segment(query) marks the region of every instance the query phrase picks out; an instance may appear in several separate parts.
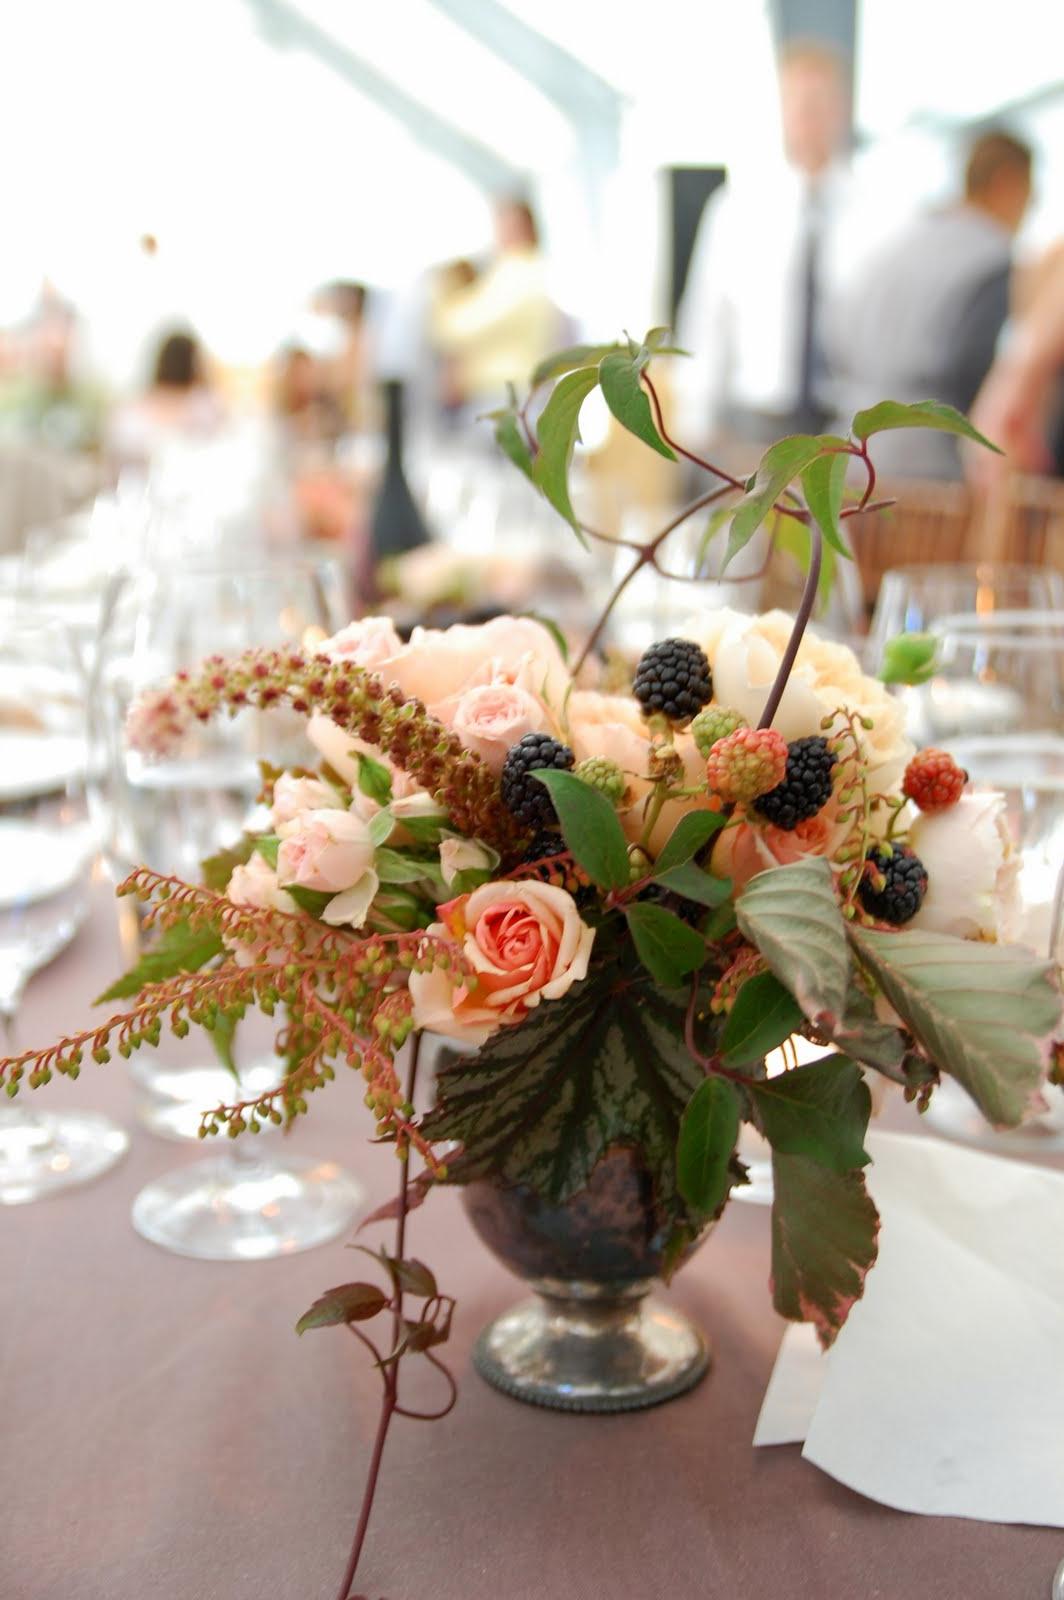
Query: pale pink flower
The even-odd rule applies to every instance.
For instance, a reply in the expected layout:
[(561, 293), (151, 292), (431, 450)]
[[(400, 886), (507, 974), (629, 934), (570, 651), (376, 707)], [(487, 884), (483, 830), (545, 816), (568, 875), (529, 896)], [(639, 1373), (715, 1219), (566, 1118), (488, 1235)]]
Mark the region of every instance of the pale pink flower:
[(317, 647), (316, 653), (334, 661), (345, 661), (374, 673), (384, 664), (394, 658), (402, 648), (402, 642), (391, 619), (386, 616), (371, 616), (352, 622)]
[(333, 894), (352, 888), (373, 866), (374, 850), (366, 822), (352, 810), (319, 809), (302, 814), (283, 824), (278, 831), (281, 841), (278, 853), (277, 876), (281, 887), (291, 884)]
[(321, 809), (343, 809), (343, 800), (334, 788), (320, 780), (283, 773), (274, 783), (271, 819), (275, 829), (292, 820), (301, 813)]

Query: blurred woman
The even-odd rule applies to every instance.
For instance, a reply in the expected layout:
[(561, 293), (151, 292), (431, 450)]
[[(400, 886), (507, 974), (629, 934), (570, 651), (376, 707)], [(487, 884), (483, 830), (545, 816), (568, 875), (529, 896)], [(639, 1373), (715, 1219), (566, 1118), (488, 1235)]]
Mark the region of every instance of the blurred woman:
[(215, 437), (224, 419), (224, 411), (208, 380), (202, 350), (196, 338), (190, 332), (175, 330), (166, 335), (158, 347), (147, 388), (139, 398), (118, 407), (111, 417), (107, 432), (107, 453), (114, 467), (148, 466), (172, 446), (193, 444)]

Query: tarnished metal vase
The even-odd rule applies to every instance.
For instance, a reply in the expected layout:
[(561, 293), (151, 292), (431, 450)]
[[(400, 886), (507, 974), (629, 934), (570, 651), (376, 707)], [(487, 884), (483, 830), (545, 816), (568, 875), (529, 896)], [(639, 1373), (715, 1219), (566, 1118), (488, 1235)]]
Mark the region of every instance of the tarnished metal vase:
[(654, 1202), (651, 1180), (634, 1149), (616, 1146), (599, 1161), (586, 1188), (561, 1204), (550, 1204), (526, 1186), (504, 1186), (492, 1181), (473, 1182), (463, 1191), (467, 1212), (479, 1237), (509, 1269), (529, 1282), (537, 1293), (500, 1316), (481, 1333), (474, 1351), (474, 1365), (488, 1382), (513, 1397), (546, 1407), (583, 1412), (615, 1412), (649, 1407), (685, 1393), (705, 1375), (710, 1361), (708, 1341), (687, 1317), (652, 1293), (662, 1266), (667, 1224)]

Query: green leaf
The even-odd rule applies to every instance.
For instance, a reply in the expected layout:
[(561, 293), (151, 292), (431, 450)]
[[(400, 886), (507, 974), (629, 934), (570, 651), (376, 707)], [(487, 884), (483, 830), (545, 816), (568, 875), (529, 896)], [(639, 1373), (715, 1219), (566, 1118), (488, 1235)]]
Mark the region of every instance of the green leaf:
[(920, 427), (968, 438), (999, 454), (1001, 450), (971, 425), (961, 412), (946, 404), (932, 400), (906, 404), (887, 400), (858, 413), (853, 417), (852, 432), (854, 437), (862, 441), (879, 432), (898, 429)]
[(534, 481), (549, 502), (572, 527), (586, 547), (587, 541), (580, 527), (571, 503), (568, 484), (568, 472), (575, 444), (579, 437), (579, 414), (585, 398), (598, 385), (598, 369), (591, 367), (571, 372), (558, 382), (539, 419), (537, 430), (540, 450), (533, 467)]
[(862, 1296), (865, 1278), (876, 1259), (879, 1218), (860, 1171), (840, 1174), (806, 1157), (774, 1151), (772, 1159), (774, 1196), (772, 1211), (772, 1284), (775, 1309), (787, 1319), (814, 1322), (821, 1345), (830, 1346), (856, 1300)]
[(677, 988), (685, 975), (701, 965), (708, 954), (705, 942), (701, 935), (672, 913), (659, 906), (639, 901), (625, 906), (625, 915), (639, 959), (659, 984), (667, 988)]
[(702, 577), (709, 576), (704, 570), (710, 546), (717, 535), (729, 522), (733, 513), (733, 507), (729, 505), (717, 506), (711, 511), (699, 541), (693, 563), (692, 576)]
[(297, 1322), (295, 1331), (300, 1335), (309, 1330), (371, 1319), (384, 1309), (388, 1302), (383, 1290), (370, 1283), (351, 1283), (326, 1290)]
[(395, 829), (397, 824), (389, 807), (384, 807), (373, 816), (368, 825), (368, 834), (371, 843), (378, 848), (385, 843)]
[(737, 925), (734, 904), (731, 900), (726, 900), (703, 921), (700, 931), (707, 942), (716, 942), (725, 938)]
[(917, 685), (924, 683), (934, 676), (938, 668), (939, 638), (934, 634), (922, 632), (910, 632), (891, 637), (884, 646), (879, 676), (882, 683)]
[(428, 880), (438, 885), (441, 890), (445, 887), (438, 860), (420, 859), (402, 851), (381, 846), (374, 854), (374, 867), (382, 883), (393, 884), (411, 883)]
[(760, 1061), (799, 1028), (804, 1020), (801, 1008), (788, 989), (770, 972), (749, 978), (740, 988), (726, 1022), (722, 1038), (725, 1066), (733, 1068)]
[(420, 1298), (432, 1298), (438, 1294), (436, 1279), (431, 1271), (425, 1264), (414, 1258), (392, 1260), (391, 1266), (399, 1285), (406, 1292)]
[(283, 887), (299, 908), (314, 918), (320, 919), (326, 907), (334, 896), (332, 892), (320, 891), (296, 884), (288, 884)]
[(726, 552), (721, 571), (725, 570), (736, 554), (743, 549), (764, 521), (782, 492), (823, 450), (822, 442), (817, 436), (795, 435), (780, 440), (765, 452), (753, 477), (752, 486), (734, 509)]
[(526, 617), (539, 623), (551, 636), (564, 662), (568, 663), (569, 657), (569, 644), (559, 625), (551, 618), (537, 611), (527, 610), (515, 614), (522, 617)]
[(255, 850), (263, 857), (272, 868), (276, 870), (277, 866), (280, 842), (278, 835), (256, 835), (253, 840)]
[(687, 1215), (676, 1186), (676, 1149), (681, 1117), (703, 1075), (683, 1043), (686, 995), (666, 994), (649, 982), (620, 946), (620, 959), (597, 966), (594, 977), (576, 984), (563, 999), (536, 1007), (519, 1027), (501, 1029), (476, 1054), (456, 1058), (437, 1072), (438, 1104), (423, 1121), (421, 1131), (429, 1140), (458, 1140), (464, 1149), (447, 1163), (455, 1182), (493, 1174), (505, 1183), (523, 1183), (558, 1204), (586, 1186), (600, 1157), (616, 1143), (633, 1146), (653, 1177), (655, 1198), (670, 1218)]
[(614, 351), (602, 359), (599, 368), (599, 378), (604, 399), (611, 413), (627, 430), (669, 460), (676, 461), (676, 455), (661, 437), (653, 417), (648, 397), (641, 384), (639, 375), (646, 362), (637, 357), (633, 359), (623, 351)]
[(504, 411), (495, 418), (494, 434), (496, 442), (503, 452), (530, 481), (534, 482), (533, 457), (516, 416), (512, 411)]
[(535, 388), (546, 382), (579, 368), (596, 367), (603, 357), (620, 347), (615, 343), (605, 344), (580, 344), (563, 349), (547, 357), (534, 369), (531, 379), (531, 386)]
[(845, 926), (836, 901), (831, 868), (823, 858), (814, 858), (756, 874), (736, 901), (738, 928), (760, 951), (771, 971), (794, 995), (807, 1018), (831, 1033), (844, 1013), (850, 981), (850, 959)]
[(358, 772), (358, 787), (362, 793), (382, 807), (389, 805), (393, 797), (391, 775), (387, 767), (369, 755), (356, 750), (351, 752), (357, 760)]
[(732, 885), (731, 880), (714, 877), (689, 861), (655, 876), (656, 883), (685, 898), (714, 909), (727, 900), (731, 893)]
[(841, 1174), (868, 1163), (863, 1143), (871, 1110), (871, 1097), (860, 1068), (844, 1056), (832, 1053), (823, 1059), (749, 1084), (765, 1135), (776, 1152), (806, 1157)]
[(877, 1069), (895, 1081), (908, 1083), (903, 1066), (908, 1048), (905, 1037), (898, 1028), (877, 1018), (873, 1001), (859, 986), (852, 985), (845, 1013), (839, 1025), (831, 1034), (832, 1041), (854, 1060)]
[(853, 459), (849, 453), (840, 453), (820, 455), (800, 473), (803, 492), (808, 506), (827, 543), (840, 555), (852, 560), (852, 554), (841, 532), (840, 517), (849, 462)]
[(689, 357), (690, 352), (668, 343), (673, 331), (669, 326), (657, 326), (649, 330), (644, 337), (642, 348), (648, 357), (652, 355), (677, 354)]
[(407, 931), (427, 926), (435, 919), (434, 909), (430, 909), (411, 891), (395, 885), (383, 885), (374, 899), (367, 925), (377, 931), (390, 932), (395, 927)]
[(219, 1061), (235, 1080), (239, 1082), (239, 1072), (233, 1052), (237, 1024), (236, 1019), (219, 1010), (212, 1023), (205, 1026)]
[(612, 889), (625, 887), (630, 883), (627, 841), (613, 807), (606, 797), (568, 771), (544, 769), (534, 771), (531, 775), (545, 784), (549, 791), (557, 813), (565, 843), (576, 861), (601, 888)]
[(162, 982), (180, 973), (197, 971), (224, 952), (225, 948), (219, 929), (198, 919), (195, 923), (182, 919), (152, 937), (151, 945), (132, 968), (96, 998), (95, 1005), (138, 995), (145, 985)]
[(664, 872), (688, 862), (712, 837), (724, 827), (727, 820), (723, 813), (702, 810), (689, 812), (681, 817), (659, 853), (652, 869), (652, 874), (656, 879)]
[(730, 1171), (730, 1161), (736, 1147), (740, 1121), (740, 1107), (737, 1093), (725, 1079), (709, 1076), (699, 1086), (688, 1105), (681, 1121), (677, 1153), (677, 1180), (680, 1193), (694, 1210), (707, 1218), (715, 1215), (725, 1203), (734, 1180)]
[[(442, 810), (436, 813), (417, 816), (402, 815), (394, 819), (394, 825), (402, 828), (417, 845), (424, 847), (438, 844), (444, 834), (450, 827), (450, 820), (446, 812)], [(372, 838), (372, 822), (370, 828)]]
[(913, 930), (886, 933), (851, 926), (848, 932), (861, 961), (867, 967), (892, 1007), (936, 1066), (958, 1079), (992, 1126), (1016, 1127), (1034, 1107), (1050, 1058), (1051, 1041), (1061, 1018), (1061, 997), (1053, 964), (1038, 960), (1019, 947), (967, 941), (940, 934)]
[(254, 852), (255, 847), (254, 838), (245, 834), (233, 848), (221, 850), (201, 862), (201, 878), (204, 886), (217, 893), (224, 893), (236, 866), (246, 864)]

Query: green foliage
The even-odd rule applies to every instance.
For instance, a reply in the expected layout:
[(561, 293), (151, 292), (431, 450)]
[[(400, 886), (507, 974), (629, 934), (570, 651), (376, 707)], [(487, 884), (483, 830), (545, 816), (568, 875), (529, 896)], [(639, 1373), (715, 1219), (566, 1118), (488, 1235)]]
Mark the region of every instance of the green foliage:
[(231, 1074), (235, 1081), (239, 1081), (239, 1071), (233, 1052), (237, 1023), (235, 1018), (223, 1011), (218, 1011), (213, 1020), (204, 1024), (220, 1064)]
[(300, 909), (309, 915), (320, 920), (326, 908), (333, 897), (333, 893), (309, 888), (298, 884), (285, 885), (285, 891)]
[(702, 965), (707, 958), (708, 951), (703, 937), (674, 914), (659, 906), (640, 901), (625, 906), (625, 915), (639, 961), (664, 988), (678, 988), (684, 976)]
[(767, 517), (778, 498), (789, 485), (823, 450), (822, 441), (816, 436), (795, 435), (783, 439), (769, 448), (762, 457), (747, 492), (734, 509), (722, 572), (746, 545)]
[(421, 1131), (428, 1140), (460, 1140), (463, 1152), (448, 1162), (448, 1172), (457, 1182), (490, 1175), (509, 1183), (526, 1183), (553, 1203), (563, 1201), (586, 1185), (597, 1162), (611, 1144), (635, 1145), (653, 1176), (657, 1200), (675, 1217), (686, 1214), (676, 1184), (676, 1151), (681, 1117), (703, 1075), (683, 1044), (685, 995), (662, 992), (629, 966), (611, 961), (560, 1000), (536, 1007), (519, 1027), (501, 1029), (476, 1055), (459, 1058), (439, 1071), (437, 1107), (424, 1119)]
[(648, 352), (637, 352), (635, 358), (618, 349), (604, 357), (599, 365), (599, 378), (604, 399), (611, 413), (626, 429), (670, 461), (676, 461), (675, 453), (662, 439), (652, 415), (649, 400), (639, 378), (648, 358)]
[(831, 867), (823, 858), (813, 858), (757, 874), (734, 903), (738, 924), (745, 937), (759, 949), (770, 969), (794, 995), (807, 1018), (832, 1033), (846, 1008), (851, 966), (844, 923), (837, 904)]
[(832, 1041), (846, 1054), (859, 1063), (875, 1068), (896, 1081), (909, 1082), (903, 1067), (907, 1048), (905, 1038), (897, 1027), (879, 1020), (876, 1015), (874, 1001), (855, 983), (850, 989), (844, 1017), (831, 1034)]
[(656, 879), (663, 873), (688, 862), (718, 832), (724, 827), (726, 819), (723, 813), (700, 810), (684, 814), (660, 850), (651, 873)]
[(692, 862), (687, 862), (661, 873), (655, 873), (655, 880), (657, 884), (685, 898), (714, 909), (723, 904), (731, 893), (731, 880), (716, 877), (704, 871)]
[(571, 526), (585, 545), (587, 541), (580, 527), (571, 503), (568, 484), (569, 467), (575, 445), (579, 437), (579, 414), (585, 398), (598, 384), (597, 367), (583, 367), (569, 373), (558, 382), (540, 416), (537, 428), (539, 451), (533, 466), (533, 480), (549, 502)]
[(295, 1331), (300, 1335), (309, 1330), (371, 1319), (384, 1309), (388, 1302), (382, 1290), (372, 1283), (355, 1282), (330, 1289), (317, 1299), (297, 1323)]
[(595, 368), (602, 359), (620, 347), (615, 343), (605, 344), (580, 344), (561, 350), (546, 358), (534, 369), (531, 379), (531, 386), (534, 390), (544, 383), (580, 368)]
[(427, 859), (405, 851), (384, 846), (377, 849), (374, 856), (374, 867), (382, 883), (399, 884), (430, 882), (442, 893), (446, 887), (443, 881), (438, 859)]
[(390, 805), (392, 798), (392, 785), (390, 771), (385, 765), (367, 754), (357, 751), (352, 752), (356, 757), (358, 769), (358, 786), (361, 792), (380, 806)]
[(627, 841), (612, 805), (603, 795), (570, 772), (551, 769), (534, 771), (532, 776), (545, 784), (551, 795), (566, 844), (576, 861), (602, 889), (625, 888), (630, 880)]
[(822, 1346), (830, 1346), (852, 1306), (863, 1292), (864, 1279), (876, 1260), (879, 1219), (859, 1170), (841, 1174), (805, 1156), (774, 1151), (772, 1160), (774, 1193), (772, 1212), (772, 1280), (774, 1304), (780, 1314), (792, 1320), (814, 1322)]
[(911, 632), (894, 636), (885, 643), (879, 677), (886, 684), (920, 685), (932, 678), (937, 670), (940, 641), (935, 635), (923, 632)]
[(539, 623), (550, 635), (557, 647), (564, 662), (568, 663), (569, 657), (569, 645), (565, 635), (557, 623), (551, 618), (535, 610), (526, 610), (516, 614), (522, 617), (526, 617)]
[(195, 972), (225, 952), (219, 929), (200, 920), (193, 923), (183, 918), (155, 935), (149, 948), (132, 968), (96, 998), (96, 1004), (137, 996), (145, 985), (162, 982), (181, 973)]
[(533, 458), (517, 417), (511, 409), (496, 413), (495, 419), (494, 436), (497, 444), (503, 452), (531, 482), (535, 483)]
[(362, 1252), (381, 1265), (390, 1277), (394, 1293), (401, 1291), (419, 1298), (433, 1298), (439, 1293), (435, 1277), (425, 1264), (414, 1258), (397, 1258), (382, 1248), (375, 1249), (359, 1244), (347, 1246)]
[(255, 847), (253, 838), (245, 834), (234, 847), (221, 850), (201, 862), (201, 878), (205, 887), (217, 893), (224, 893), (227, 887), (235, 866), (246, 864), (254, 852)]
[(869, 970), (888, 1001), (933, 1063), (959, 1080), (991, 1125), (1014, 1127), (1032, 1110), (1050, 1057), (1050, 1041), (1060, 1021), (1061, 1001), (1054, 964), (1036, 959), (1020, 947), (985, 944), (917, 930), (886, 933), (851, 926), (849, 934), (861, 962)]
[[(807, 526), (778, 512), (772, 511), (768, 523), (770, 535), (776, 549), (792, 558), (803, 575), (808, 573), (811, 561), (812, 543)], [(837, 565), (837, 559), (834, 547), (826, 541), (822, 544), (820, 577), (818, 582), (817, 601), (821, 608), (826, 607), (833, 589)]]
[(268, 835), (264, 834), (253, 836), (254, 848), (267, 862), (276, 871), (278, 860), (279, 850), (281, 841), (277, 835)]
[(871, 1097), (859, 1066), (839, 1054), (830, 1054), (823, 1059), (774, 1076), (752, 1082), (749, 1088), (765, 1134), (774, 1150), (787, 1155), (804, 1156), (840, 1174), (865, 1165), (869, 1159), (862, 1146), (871, 1110)]
[(804, 1020), (802, 1010), (788, 989), (771, 973), (763, 973), (748, 979), (739, 990), (726, 1021), (721, 1042), (725, 1067), (734, 1068), (759, 1062), (799, 1028)]
[(884, 431), (916, 427), (945, 432), (972, 440), (999, 454), (1001, 450), (973, 427), (961, 412), (946, 404), (932, 400), (906, 404), (888, 400), (856, 413), (852, 423), (852, 432), (855, 439), (863, 441), (877, 433)]
[(737, 1143), (740, 1121), (740, 1104), (735, 1090), (725, 1079), (709, 1076), (697, 1088), (682, 1117), (677, 1150), (677, 1181), (680, 1193), (694, 1211), (707, 1218), (714, 1216), (725, 1203), (734, 1179), (729, 1165)]
[(847, 452), (840, 450), (836, 453), (819, 455), (800, 472), (802, 489), (808, 506), (827, 543), (840, 555), (852, 560), (852, 554), (841, 532), (840, 518), (849, 463), (854, 458)]

